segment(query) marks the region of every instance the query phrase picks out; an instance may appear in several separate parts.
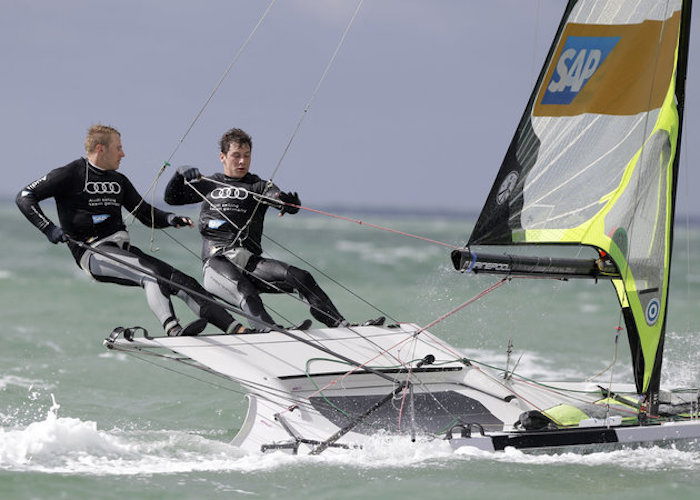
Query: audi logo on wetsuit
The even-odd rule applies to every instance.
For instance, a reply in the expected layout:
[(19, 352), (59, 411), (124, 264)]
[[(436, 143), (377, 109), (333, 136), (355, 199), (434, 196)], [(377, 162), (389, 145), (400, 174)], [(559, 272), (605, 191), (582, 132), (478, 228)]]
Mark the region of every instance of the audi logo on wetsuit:
[(220, 188), (214, 189), (211, 193), (211, 197), (214, 199), (237, 199), (242, 200), (247, 198), (248, 194), (246, 190), (240, 189), (236, 187), (228, 187), (226, 188)]
[(119, 194), (121, 191), (121, 185), (117, 182), (87, 182), (85, 189), (87, 193), (92, 194)]

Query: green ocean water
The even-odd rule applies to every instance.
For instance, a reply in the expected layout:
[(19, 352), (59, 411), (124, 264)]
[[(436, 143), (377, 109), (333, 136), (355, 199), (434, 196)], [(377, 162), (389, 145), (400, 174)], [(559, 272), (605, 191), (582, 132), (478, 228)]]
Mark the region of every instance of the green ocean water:
[[(381, 437), (362, 450), (331, 450), (318, 457), (297, 457), (281, 454), (249, 455), (228, 444), (245, 418), (246, 402), (240, 387), (215, 385), (182, 373), (173, 366), (157, 365), (106, 350), (101, 342), (114, 327), (140, 325), (159, 335), (159, 325), (148, 309), (141, 289), (93, 283), (73, 262), (66, 247), (50, 244), (8, 201), (0, 203), (0, 277), (2, 342), (0, 350), (0, 499), (163, 499), (254, 498), (307, 499), (405, 498), (409, 497), (554, 499), (613, 498), (625, 499), (696, 498), (700, 489), (700, 443), (581, 453), (532, 454), (512, 450), (497, 454), (466, 450), (453, 451), (443, 442), (419, 442)], [(347, 318), (358, 321), (384, 314), (395, 320), (426, 325), (493, 285), (497, 278), (466, 276), (451, 271), (448, 247), (340, 219), (305, 213), (294, 216), (268, 216), (266, 248), (272, 255), (311, 270)], [(502, 367), (510, 337), (523, 375), (579, 379), (601, 371), (615, 357), (615, 333), (621, 319), (611, 285), (607, 283), (514, 280), (431, 328), (432, 332), (476, 358)], [(678, 221), (663, 382), (675, 386), (700, 386), (700, 229)], [(368, 214), (347, 216), (451, 245), (463, 244), (474, 220), (434, 215)], [(154, 233), (158, 256), (200, 279), (199, 238), (195, 230), (182, 230)], [(294, 324), (309, 316), (306, 308), (292, 297), (266, 297), (266, 301), (284, 324)], [(614, 379), (630, 381), (627, 339), (621, 336)], [(137, 223), (130, 227), (132, 242), (147, 251), (151, 232)], [(175, 304), (184, 320), (191, 317), (181, 303)]]

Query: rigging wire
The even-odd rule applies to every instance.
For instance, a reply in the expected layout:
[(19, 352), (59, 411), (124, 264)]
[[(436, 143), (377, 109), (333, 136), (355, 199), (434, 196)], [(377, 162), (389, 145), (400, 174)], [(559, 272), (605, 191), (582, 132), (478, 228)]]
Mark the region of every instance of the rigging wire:
[(612, 385), (613, 369), (617, 362), (619, 337), (622, 331), (624, 331), (622, 326), (618, 325), (616, 328), (616, 334), (614, 339), (614, 343), (613, 358), (610, 364), (601, 370), (597, 373), (587, 378), (586, 381), (590, 382), (598, 377), (610, 369), (610, 385), (607, 390), (610, 390)]
[(202, 115), (212, 99), (230, 73), (233, 67), (238, 60), (269, 13), (276, 0), (270, 0), (270, 2), (262, 15), (250, 33), (237, 52), (229, 65), (194, 118), (179, 141), (169, 157), (161, 168), (161, 173), (168, 166), (181, 145), (196, 123)]
[[(195, 252), (168, 232), (161, 228), (160, 230), (169, 238), (199, 260), (200, 260), (200, 256)], [(293, 324), (293, 321), (285, 316), (277, 310), (266, 304), (266, 308), (272, 311), (289, 324)], [(243, 310), (235, 304), (231, 304), (223, 299), (219, 299), (223, 302), (231, 306), (231, 310), (236, 312), (239, 314), (244, 314)], [(280, 293), (287, 293), (271, 283), (266, 283), (270, 286), (276, 289)], [(301, 298), (290, 294), (294, 299), (303, 302)]]
[(374, 224), (357, 219), (352, 218), (319, 210), (301, 206), (291, 205), (293, 206), (307, 211), (357, 224), (376, 229), (420, 240), (437, 245), (447, 247), (454, 250), (462, 247), (413, 234), (390, 228)]
[(290, 137), (270, 177), (270, 182), (275, 177), (281, 165), (307, 114), (334, 62), (364, 2), (364, 0), (359, 0), (355, 10), (345, 29), (329, 61), (310, 98), (301, 114), (297, 124)]
[(154, 366), (191, 379), (198, 382), (241, 395), (246, 396), (249, 392), (239, 390), (208, 380), (195, 376), (185, 371), (175, 369), (150, 359), (151, 358), (173, 361), (194, 369), (200, 370), (215, 377), (239, 384), (245, 387), (256, 389), (256, 396), (273, 403), (280, 398), (308, 409), (313, 409), (312, 405), (301, 398), (289, 397), (287, 393), (278, 388), (249, 380), (227, 376), (187, 357), (176, 357), (171, 355), (149, 352), (139, 348), (126, 348), (113, 344), (110, 349), (130, 355), (142, 362), (150, 364)]
[(200, 259), (200, 257), (197, 253), (175, 237), (163, 228), (160, 228), (161, 232), (193, 256), (198, 259)]
[[(361, 302), (372, 308), (382, 315), (395, 321), (396, 319), (390, 314), (386, 312), (357, 293), (346, 286), (300, 255), (294, 252), (280, 243), (268, 236), (263, 234), (266, 240), (273, 243), (312, 269)], [(304, 301), (292, 293), (279, 290), (279, 291), (291, 296), (302, 302)], [(269, 286), (275, 286), (269, 283), (268, 282)]]
[[(263, 22), (269, 13), (276, 0), (270, 0), (269, 4), (243, 43), (238, 50), (228, 66), (183, 134), (167, 159), (160, 168), (149, 188), (145, 191), (145, 196), (151, 193), (151, 214), (153, 220), (153, 210), (155, 203), (155, 199), (156, 187), (160, 178), (172, 160), (182, 144), (200, 118), (223, 83)], [(156, 251), (159, 249), (153, 247), (154, 241), (155, 228), (152, 224), (150, 242), (152, 251)], [(132, 217), (137, 209), (144, 201), (144, 195), (131, 213)]]
[(419, 329), (412, 337), (416, 337), (420, 334), (458, 312), (500, 287), (511, 280), (514, 277), (507, 276), (487, 288), (472, 298), (450, 311), (442, 315), (427, 325)]
[(536, 82), (537, 68), (536, 56), (538, 51), (538, 40), (539, 26), (541, 18), (541, 0), (537, 0), (536, 5), (535, 17), (533, 41), (533, 45), (531, 65), (531, 73), (530, 77), (531, 85), (533, 88)]
[[(198, 254), (168, 232), (161, 228), (160, 230), (169, 238), (174, 242), (180, 246), (197, 259), (200, 260), (200, 256)], [(272, 311), (289, 324), (293, 324), (293, 321), (285, 316), (277, 310), (266, 304), (266, 308)], [(231, 304), (220, 297), (221, 301), (231, 306), (232, 310), (240, 314), (244, 314), (243, 310), (235, 304)], [(265, 283), (267, 284), (281, 293), (287, 293), (271, 283)], [(289, 294), (296, 300), (303, 302), (303, 300), (295, 295)]]
[[(686, 236), (685, 240), (686, 252), (686, 277), (691, 277), (691, 265), (690, 218), (690, 207), (687, 201), (688, 205), (685, 216)], [(683, 141), (683, 168), (687, 180), (689, 177), (689, 171), (688, 166), (689, 162), (688, 157), (688, 141), (683, 138), (688, 136), (685, 134), (682, 139)], [(686, 278), (686, 293), (687, 303), (691, 305), (691, 280)], [(684, 184), (686, 200), (690, 200), (689, 188), (690, 182), (685, 182)], [(690, 333), (691, 331), (691, 315), (687, 315), (686, 322), (686, 331)], [(687, 124), (687, 115), (683, 115), (686, 122), (686, 130), (689, 128)]]

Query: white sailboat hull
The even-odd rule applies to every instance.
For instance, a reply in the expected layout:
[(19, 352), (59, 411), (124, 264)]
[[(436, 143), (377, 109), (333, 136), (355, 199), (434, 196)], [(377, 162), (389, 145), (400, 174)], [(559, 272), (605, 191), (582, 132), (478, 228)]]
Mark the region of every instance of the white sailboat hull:
[[(360, 447), (372, 436), (381, 432), (413, 438), (417, 435), (448, 439), (453, 447), (471, 446), (486, 450), (501, 450), (509, 446), (526, 449), (611, 443), (630, 443), (700, 438), (700, 421), (667, 422), (662, 425), (623, 425), (620, 417), (604, 420), (588, 419), (575, 428), (535, 431), (518, 428), (517, 423), (524, 412), (551, 408), (566, 401), (565, 394), (573, 390), (586, 392), (588, 404), (602, 397), (599, 386), (590, 383), (537, 385), (514, 376), (505, 381), (501, 373), (491, 373), (463, 358), (457, 349), (411, 323), (391, 327), (331, 328), (288, 332), (307, 341), (303, 343), (280, 332), (246, 335), (207, 335), (195, 337), (117, 339), (105, 341), (108, 347), (133, 353), (177, 355), (198, 367), (239, 383), (247, 392), (249, 407), (245, 421), (232, 443), (252, 453), (281, 449), (297, 453), (318, 453), (328, 446)], [(634, 392), (633, 385), (609, 388), (618, 395)]]

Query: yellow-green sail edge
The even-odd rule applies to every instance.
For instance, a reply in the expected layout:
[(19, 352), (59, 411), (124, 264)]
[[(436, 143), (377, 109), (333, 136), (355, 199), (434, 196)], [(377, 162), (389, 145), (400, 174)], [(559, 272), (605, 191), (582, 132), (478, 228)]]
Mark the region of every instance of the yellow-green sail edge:
[[(564, 230), (525, 230), (513, 233), (514, 242), (568, 243), (589, 245), (607, 252), (619, 268), (622, 279), (612, 280), (617, 292), (621, 307), (632, 316), (626, 316), (628, 330), (636, 331), (641, 351), (641, 359), (633, 360), (635, 364), (644, 363), (640, 372), (642, 382), (637, 385), (642, 394), (649, 390), (654, 367), (664, 334), (669, 279), (673, 217), (674, 161), (676, 156), (679, 127), (679, 117), (675, 99), (675, 75), (655, 125), (649, 137), (658, 137), (657, 132), (664, 130), (669, 140), (670, 152), (659, 165), (665, 182), (659, 184), (660, 196), (657, 211), (656, 224), (663, 224), (662, 232), (655, 230), (652, 234), (663, 234), (663, 276), (657, 310), (649, 311), (648, 300), (645, 308), (639, 294), (648, 290), (638, 288), (638, 283), (643, 284), (645, 279), (637, 279), (633, 265), (628, 264), (625, 229), (617, 228), (611, 233), (610, 228), (606, 228), (606, 218), (626, 190), (635, 188), (629, 183), (646, 148), (641, 148), (628, 164), (619, 189), (600, 202), (605, 204), (596, 216), (575, 228)], [(657, 302), (652, 302), (651, 307), (656, 307)]]
[[(639, 296), (647, 290), (639, 288), (639, 284), (643, 285), (646, 280), (636, 278), (634, 266), (627, 261), (624, 248), (620, 248), (612, 238), (608, 239), (607, 246), (595, 245), (606, 250), (619, 267), (622, 279), (613, 281), (624, 313), (633, 356), (632, 360), (637, 378), (637, 386), (641, 393), (650, 394), (657, 398), (665, 330), (668, 299), (672, 245), (675, 179), (674, 163), (678, 149), (679, 127), (679, 117), (675, 100), (675, 73), (652, 136), (656, 136), (659, 130), (665, 131), (668, 137), (671, 150), (667, 157), (661, 157), (658, 166), (667, 182), (659, 184), (659, 191), (665, 191), (665, 196), (660, 193), (657, 211), (656, 223), (663, 225), (660, 231), (653, 230), (652, 234), (660, 234), (664, 240), (657, 243), (663, 246), (663, 264), (660, 268), (663, 273), (661, 288), (658, 292), (652, 292), (654, 299), (644, 300)], [(634, 168), (642, 152), (641, 150), (628, 166), (628, 170)], [(657, 401), (648, 401), (650, 407), (656, 407)], [(599, 234), (590, 241), (601, 239)]]
[[(631, 347), (636, 383), (639, 393), (649, 396), (646, 402), (650, 408), (655, 408), (658, 392), (666, 319), (673, 227), (674, 201), (677, 171), (677, 157), (680, 134), (680, 113), (677, 105), (676, 80), (682, 29), (678, 35), (670, 84), (656, 121), (641, 147), (627, 165), (618, 188), (600, 201), (602, 207), (596, 215), (575, 228), (565, 229), (521, 229), (512, 233), (513, 243), (568, 243), (589, 245), (604, 251), (612, 258), (620, 271), (621, 279), (612, 280), (624, 315)], [(656, 202), (653, 212), (653, 224), (647, 220), (644, 228), (649, 240), (635, 255), (630, 255), (630, 240), (634, 227), (615, 226), (617, 202), (638, 187), (631, 181), (640, 174), (640, 163), (652, 163), (657, 170), (656, 197), (649, 197)], [(649, 267), (656, 267), (662, 274), (658, 279), (649, 280)], [(661, 260), (654, 263), (654, 254)]]

